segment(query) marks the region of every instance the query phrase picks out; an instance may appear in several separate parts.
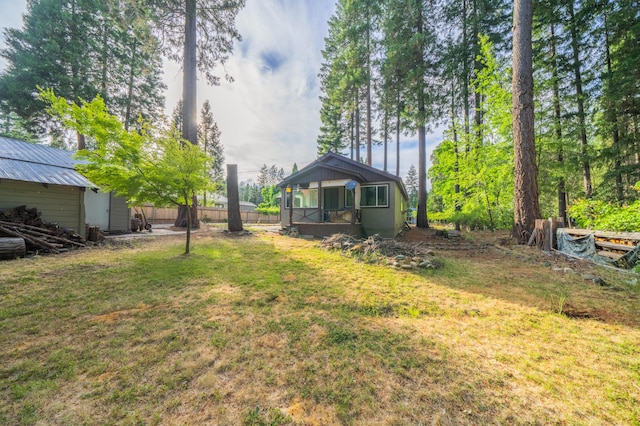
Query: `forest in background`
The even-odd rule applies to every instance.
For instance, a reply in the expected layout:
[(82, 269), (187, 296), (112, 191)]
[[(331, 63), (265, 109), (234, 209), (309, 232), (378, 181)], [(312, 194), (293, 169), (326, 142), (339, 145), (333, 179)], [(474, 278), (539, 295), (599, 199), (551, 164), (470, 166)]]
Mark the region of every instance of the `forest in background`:
[[(504, 0), (465, 0), (443, 1), (403, 0), (339, 0), (329, 26), (319, 79), (323, 90), (318, 154), (335, 151), (371, 164), (373, 144), (384, 144), (383, 170), (399, 174), (399, 157), (392, 159), (390, 153), (397, 153), (402, 135), (418, 136), (419, 155), (407, 181), (414, 205), (426, 205), (430, 220), (452, 222), (472, 228), (510, 228), (513, 222), (513, 139), (511, 119), (511, 48), (512, 2)], [(574, 219), (595, 219), (622, 205), (627, 211), (614, 227), (625, 228), (640, 211), (635, 183), (640, 180), (640, 137), (638, 128), (640, 64), (640, 5), (630, 0), (550, 0), (534, 2), (534, 60), (536, 157), (541, 217), (565, 216), (568, 209)], [(170, 39), (171, 24), (158, 29), (158, 22), (179, 24), (172, 15), (171, 1), (153, 1), (31, 0), (21, 29), (5, 29), (7, 47), (1, 52), (9, 67), (0, 77), (1, 133), (6, 136), (35, 141), (46, 135), (54, 141), (63, 141), (61, 127), (49, 117), (36, 95), (36, 86), (52, 88), (64, 98), (90, 100), (100, 94), (109, 109), (129, 128), (135, 129), (143, 120), (162, 121), (164, 108), (161, 55), (180, 60), (179, 38)], [(215, 123), (204, 105), (201, 120), (212, 130), (200, 133), (200, 145), (216, 141), (209, 149), (217, 158), (214, 176), (220, 179), (223, 153)], [(431, 168), (426, 170), (425, 133), (445, 129), (445, 137), (432, 154)], [(171, 120), (180, 129), (182, 111)], [(426, 192), (427, 177), (432, 182), (428, 198)], [(78, 134), (78, 146), (86, 142)]]
[[(428, 2), (420, 0), (340, 0), (330, 22), (320, 77), (323, 90), (318, 152), (340, 152), (371, 165), (371, 145), (384, 144), (384, 171), (399, 174), (399, 158), (391, 159), (389, 153), (398, 153), (401, 135), (418, 136), (418, 145), (425, 144), (424, 131), (445, 128), (445, 136), (431, 156), (432, 166), (427, 172), (423, 157), (417, 159), (419, 184), (427, 175), (432, 183), (427, 202), (429, 219), (464, 224), (471, 228), (508, 229), (513, 225), (514, 176), (511, 83), (511, 34), (513, 3), (505, 0), (461, 0)], [(640, 4), (627, 0), (534, 0), (533, 33), (536, 164), (542, 217), (566, 217), (567, 210), (574, 209), (573, 219), (593, 218), (614, 206), (624, 206), (624, 221), (613, 227), (624, 228), (640, 213), (636, 184), (640, 179), (640, 140), (638, 118), (640, 110)]]
[[(134, 2), (123, 0), (96, 1), (92, 0), (28, 0), (21, 28), (4, 28), (6, 46), (0, 53), (7, 60), (7, 68), (0, 76), (0, 135), (32, 142), (45, 141), (53, 146), (66, 149), (97, 149), (96, 139), (64, 127), (59, 118), (52, 117), (50, 107), (40, 96), (40, 89), (49, 89), (70, 102), (80, 103), (100, 97), (108, 109), (123, 125), (125, 131), (150, 132), (157, 138), (172, 125), (184, 137), (187, 122), (197, 123), (195, 139), (190, 141), (213, 158), (209, 177), (213, 182), (223, 183), (224, 149), (221, 142), (221, 133), (215, 120), (208, 100), (204, 101), (199, 114), (193, 109), (185, 119), (186, 108), (180, 99), (169, 118), (165, 116), (164, 83), (162, 79), (162, 56), (180, 62), (184, 55), (184, 24), (187, 4), (181, 1), (157, 0)], [(233, 24), (238, 8), (243, 5), (242, 1), (228, 4), (221, 12), (211, 3), (208, 9), (189, 1), (194, 12), (198, 8), (201, 50), (199, 61), (209, 67), (225, 60), (230, 48), (228, 32), (235, 36)], [(206, 23), (212, 19), (216, 15), (216, 30), (211, 30)], [(207, 50), (202, 48), (214, 34), (216, 38)], [(217, 77), (207, 75), (207, 80), (217, 85)], [(202, 194), (201, 204), (207, 205), (207, 192)]]

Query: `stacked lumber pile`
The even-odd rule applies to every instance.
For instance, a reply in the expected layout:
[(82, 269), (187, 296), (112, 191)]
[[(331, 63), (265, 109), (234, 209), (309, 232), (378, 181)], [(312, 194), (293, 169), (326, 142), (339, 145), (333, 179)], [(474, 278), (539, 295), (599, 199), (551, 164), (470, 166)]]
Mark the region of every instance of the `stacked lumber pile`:
[(67, 251), (72, 248), (85, 247), (85, 242), (82, 237), (69, 228), (62, 228), (55, 224), (50, 224), (43, 221), (41, 217), (41, 213), (34, 208), (27, 209), (25, 205), (0, 211), (0, 237), (21, 238), (25, 241), (27, 251), (36, 252), (34, 251), (45, 252), (58, 253)]
[(596, 253), (601, 256), (616, 260), (635, 249), (640, 242), (640, 233), (594, 231), (593, 230), (581, 229), (563, 228), (566, 233), (574, 237), (581, 237), (593, 233), (595, 238)]

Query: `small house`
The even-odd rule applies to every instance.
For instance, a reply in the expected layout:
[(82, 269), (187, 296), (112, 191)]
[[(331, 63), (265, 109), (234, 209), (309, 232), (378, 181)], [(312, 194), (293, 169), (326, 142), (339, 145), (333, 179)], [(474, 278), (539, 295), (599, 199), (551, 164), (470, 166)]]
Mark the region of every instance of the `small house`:
[[(215, 208), (219, 208), (228, 209), (228, 201), (227, 197), (219, 194), (214, 194), (213, 201)], [(254, 203), (241, 201), (239, 203), (240, 207), (240, 211), (244, 211), (251, 212), (256, 211), (257, 206)]]
[(401, 178), (334, 153), (328, 153), (285, 179), (277, 185), (281, 192), (281, 226), (285, 228), (290, 226), (297, 228), (300, 234), (321, 237), (339, 233), (344, 233), (360, 237), (378, 234), (386, 238), (393, 238), (403, 230), (409, 199)]
[(59, 226), (72, 229), (85, 238), (85, 224), (96, 225), (107, 231), (130, 231), (129, 212), (126, 200), (109, 193), (102, 193), (95, 189), (95, 185), (74, 169), (76, 162), (72, 152), (4, 137), (0, 137), (0, 209), (14, 208), (21, 205), (25, 205), (30, 208), (35, 207), (41, 214), (43, 220), (50, 223), (57, 223)]

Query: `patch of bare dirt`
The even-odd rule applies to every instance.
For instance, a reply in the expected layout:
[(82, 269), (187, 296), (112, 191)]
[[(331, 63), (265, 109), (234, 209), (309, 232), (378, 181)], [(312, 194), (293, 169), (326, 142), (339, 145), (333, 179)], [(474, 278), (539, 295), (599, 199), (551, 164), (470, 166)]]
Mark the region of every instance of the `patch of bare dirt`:
[(140, 303), (137, 308), (126, 310), (122, 310), (110, 312), (106, 314), (94, 316), (92, 319), (92, 321), (100, 323), (112, 323), (118, 320), (123, 317), (131, 316), (131, 315), (151, 309), (152, 307), (143, 303)]
[(625, 271), (617, 271), (612, 268), (606, 269), (587, 260), (571, 258), (556, 251), (546, 252), (534, 247), (517, 244), (507, 231), (492, 232), (488, 231), (455, 233), (433, 229), (412, 228), (398, 239), (406, 244), (413, 244), (433, 249), (437, 255), (446, 258), (468, 259), (475, 265), (485, 265), (495, 271), (497, 276), (512, 277), (521, 277), (526, 280), (532, 280), (537, 276), (544, 275), (549, 276), (548, 285), (537, 294), (533, 294), (516, 286), (505, 287), (498, 285), (484, 287), (474, 290), (485, 294), (535, 306), (541, 306), (546, 303), (545, 298), (552, 297), (558, 286), (563, 285), (571, 301), (562, 307), (562, 315), (578, 320), (594, 320), (612, 324), (639, 325), (640, 318), (633, 306), (637, 306), (638, 295), (629, 287), (628, 282), (640, 281)]

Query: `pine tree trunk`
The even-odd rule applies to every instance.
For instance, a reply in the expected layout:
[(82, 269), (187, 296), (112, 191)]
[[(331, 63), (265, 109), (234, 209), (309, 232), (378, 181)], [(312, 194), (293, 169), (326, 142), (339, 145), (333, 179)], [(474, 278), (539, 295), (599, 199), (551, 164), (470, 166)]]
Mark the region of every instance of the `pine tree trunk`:
[(355, 127), (354, 123), (355, 117), (354, 113), (352, 111), (350, 118), (350, 159), (353, 160), (354, 158), (354, 141), (355, 137), (354, 132)]
[(233, 232), (243, 231), (243, 226), (240, 211), (238, 186), (237, 169), (237, 165), (227, 164), (227, 188), (228, 210), (228, 230)]
[[(455, 100), (453, 82), (452, 78), (451, 93), (451, 116), (453, 133), (454, 153), (455, 158), (454, 163), (454, 173), (455, 185), (454, 189), (455, 199), (455, 212), (461, 212), (461, 206), (459, 196), (460, 192), (459, 161), (459, 150), (458, 135), (456, 123), (455, 118)], [(458, 231), (460, 230), (460, 222), (456, 219), (454, 229)]]
[(427, 200), (426, 181), (426, 132), (424, 124), (418, 127), (418, 144), (419, 154), (418, 177), (418, 195), (417, 218), (416, 226), (422, 228), (429, 228), (426, 207)]
[(360, 117), (359, 100), (359, 96), (356, 90), (355, 101), (355, 151), (356, 155), (355, 161), (360, 162)]
[(86, 142), (85, 135), (78, 132), (76, 132), (77, 144), (77, 149), (80, 150), (86, 149)]
[(587, 198), (591, 198), (593, 193), (591, 177), (590, 162), (588, 152), (588, 144), (586, 130), (586, 118), (584, 108), (584, 96), (582, 88), (582, 83), (580, 65), (578, 40), (577, 35), (576, 23), (573, 0), (568, 1), (571, 23), (570, 22), (571, 31), (571, 42), (573, 57), (573, 65), (575, 77), (575, 83), (577, 99), (578, 115), (577, 113), (581, 146), (581, 155), (585, 196)]
[(185, 254), (189, 254), (190, 252), (191, 227), (192, 223), (191, 218), (191, 209), (189, 205), (185, 205), (186, 211), (187, 224), (186, 243)]
[(197, 60), (197, 47), (196, 43), (197, 37), (196, 16), (196, 0), (185, 0), (185, 29), (183, 69), (183, 138), (187, 140), (192, 144), (197, 145)]
[(532, 0), (515, 0), (514, 4), (513, 27), (513, 78), (512, 82), (513, 104), (514, 162), (514, 237), (518, 239), (520, 243), (527, 243), (535, 225), (535, 219), (539, 218), (536, 156), (534, 130), (533, 78), (532, 57)]
[[(614, 161), (616, 190), (617, 201), (621, 206), (624, 200), (624, 192), (621, 167), (622, 165), (622, 150), (620, 144), (619, 128), (617, 115), (618, 115), (614, 100), (610, 99), (607, 102), (608, 109), (607, 114), (613, 125), (612, 134), (615, 159)], [(609, 78), (613, 74), (610, 52), (609, 30), (607, 16), (605, 9), (604, 18), (605, 52), (606, 56), (607, 70)]]
[[(418, 195), (417, 218), (416, 226), (420, 228), (429, 228), (426, 207), (427, 200), (426, 179), (426, 133), (425, 124), (426, 119), (425, 98), (425, 91), (424, 82), (422, 79), (417, 88), (418, 94), (418, 115), (420, 122), (418, 128), (418, 151), (419, 156), (418, 165)], [(419, 11), (417, 26), (419, 35), (423, 33), (423, 12), (421, 7)], [(424, 59), (420, 54), (419, 63), (419, 69), (425, 69)], [(424, 47), (422, 46), (419, 52), (424, 52)]]
[(102, 27), (101, 59), (101, 74), (100, 87), (101, 95), (106, 101), (107, 95), (107, 82), (108, 66), (107, 51), (110, 49), (108, 41), (108, 33), (107, 22), (105, 21)]
[[(197, 93), (196, 89), (197, 77), (197, 52), (196, 43), (197, 37), (196, 16), (196, 0), (185, 0), (185, 30), (183, 68), (183, 89), (182, 122), (183, 128), (182, 133), (182, 137), (191, 143), (197, 146)], [(175, 226), (185, 227), (190, 228), (198, 225), (197, 215), (197, 200), (194, 195), (194, 200), (193, 209), (187, 209), (187, 206), (181, 205), (178, 210), (178, 217), (175, 223)], [(190, 218), (186, 217), (190, 214)], [(196, 215), (194, 219), (194, 212)]]
[[(474, 75), (477, 77), (484, 66), (480, 60), (479, 49), (479, 14), (477, 0), (473, 0), (473, 45), (473, 57), (475, 58), (474, 65)], [(483, 132), (482, 128), (483, 120), (482, 103), (483, 101), (482, 94), (476, 91), (475, 96), (475, 112), (474, 116), (475, 136), (474, 147), (478, 150), (483, 144)]]
[(400, 93), (399, 89), (397, 94), (396, 113), (396, 172), (396, 176), (399, 176), (400, 170), (400, 144), (401, 110)]
[(388, 115), (388, 111), (385, 107), (384, 116), (384, 121), (383, 119), (384, 125), (383, 135), (384, 139), (384, 164), (383, 169), (386, 173), (388, 169), (388, 138), (389, 130)]
[(468, 144), (470, 137), (470, 120), (469, 97), (469, 69), (467, 49), (468, 49), (468, 32), (467, 25), (468, 27), (467, 10), (467, 1), (463, 0), (463, 49), (465, 49), (463, 60), (463, 96), (464, 114), (464, 125), (465, 141), (467, 146), (467, 150), (469, 149)]
[(367, 60), (367, 84), (366, 91), (367, 89), (366, 100), (366, 127), (367, 160), (366, 164), (371, 167), (372, 163), (372, 124), (371, 119), (372, 119), (371, 96), (371, 77), (370, 54), (370, 24), (368, 4), (367, 5), (367, 27), (366, 38)]
[[(186, 205), (182, 205), (178, 206), (178, 213), (176, 221), (174, 222), (174, 226), (179, 227), (187, 228), (192, 228), (196, 229), (199, 228), (199, 221), (197, 217), (197, 212), (198, 202), (197, 197), (193, 196), (192, 199), (192, 206), (188, 210)], [(188, 217), (189, 214), (190, 220)]]
[(125, 130), (129, 130), (129, 126), (131, 121), (131, 108), (133, 97), (133, 92), (135, 72), (135, 57), (137, 53), (137, 45), (136, 43), (137, 39), (133, 38), (131, 46), (131, 57), (128, 59), (132, 62), (130, 64), (127, 96), (127, 100), (125, 116)]
[(556, 41), (554, 25), (552, 23), (550, 27), (551, 35), (550, 41), (551, 45), (551, 52), (553, 64), (552, 74), (553, 82), (553, 93), (554, 121), (555, 135), (558, 146), (557, 160), (562, 173), (558, 180), (557, 187), (558, 213), (558, 217), (561, 217), (567, 224), (566, 208), (567, 210), (566, 199), (566, 193), (564, 173), (564, 159), (562, 145), (562, 137), (561, 116), (558, 71), (556, 48)]

